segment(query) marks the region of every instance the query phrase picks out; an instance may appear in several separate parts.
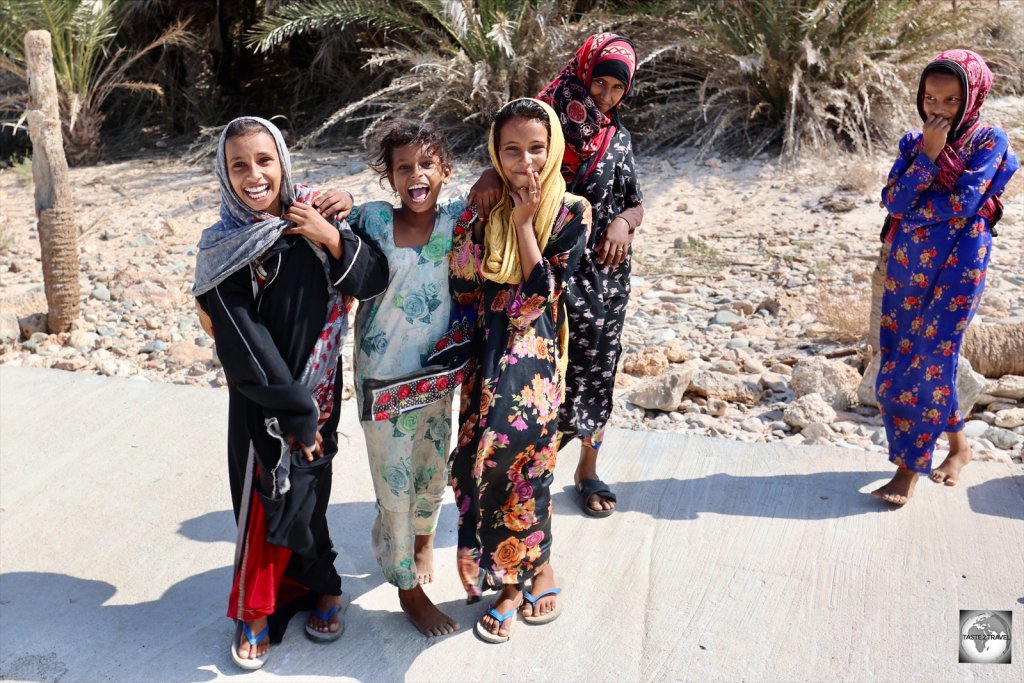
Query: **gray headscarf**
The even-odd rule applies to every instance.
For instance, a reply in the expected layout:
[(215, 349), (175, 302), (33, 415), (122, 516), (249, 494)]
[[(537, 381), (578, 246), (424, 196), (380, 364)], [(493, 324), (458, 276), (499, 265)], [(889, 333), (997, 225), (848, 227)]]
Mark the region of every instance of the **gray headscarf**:
[[(297, 199), (304, 200), (312, 193), (303, 186), (295, 186), (292, 181), (290, 156), (280, 130), (271, 122), (261, 118), (248, 116), (234, 119), (222, 131), (218, 145), (215, 171), (219, 180), (221, 200), (220, 221), (203, 231), (199, 242), (192, 295), (197, 296), (214, 288), (239, 268), (264, 253), (280, 236), (283, 230), (294, 224), (279, 217), (255, 211), (248, 207), (236, 193), (230, 182), (225, 153), (227, 130), (237, 122), (252, 121), (265, 128), (275, 141), (282, 169), (281, 192), (282, 212)], [(318, 255), (325, 262), (325, 255), (317, 248)]]

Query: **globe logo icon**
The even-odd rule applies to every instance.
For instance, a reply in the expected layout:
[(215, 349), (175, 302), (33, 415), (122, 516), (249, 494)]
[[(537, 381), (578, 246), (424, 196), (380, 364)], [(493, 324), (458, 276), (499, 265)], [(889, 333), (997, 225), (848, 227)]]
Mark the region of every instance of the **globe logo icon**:
[(960, 662), (979, 663), (1009, 663), (1011, 650), (1011, 633), (1010, 618), (999, 612), (963, 611), (960, 629)]

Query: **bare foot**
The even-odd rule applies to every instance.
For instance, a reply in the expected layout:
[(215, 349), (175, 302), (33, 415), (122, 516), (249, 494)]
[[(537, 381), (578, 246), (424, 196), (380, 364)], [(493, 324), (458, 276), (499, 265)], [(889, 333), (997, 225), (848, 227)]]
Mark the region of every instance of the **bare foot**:
[(507, 638), (511, 633), (512, 624), (515, 620), (515, 611), (523, 604), (523, 593), (513, 584), (505, 584), (500, 594), (492, 607), (500, 614), (505, 614), (512, 610), (512, 615), (500, 622), (488, 613), (481, 618), (480, 623), (483, 628), (493, 634)]
[[(265, 637), (254, 645), (250, 645), (243, 630), (240, 637), (240, 642), (237, 649), (240, 659), (252, 659), (261, 658), (269, 652), (270, 648), (270, 640), (269, 636)], [(267, 616), (256, 620), (246, 622), (254, 637), (257, 637), (267, 628), (268, 622)]]
[(454, 632), (459, 629), (459, 624), (438, 609), (430, 600), (421, 587), (419, 585), (409, 590), (398, 589), (401, 608), (420, 632), (428, 637), (443, 636)]
[(870, 494), (874, 497), (879, 498), (896, 505), (904, 505), (912, 496), (918, 477), (917, 473), (905, 468), (900, 467), (897, 471), (892, 480)]
[[(555, 610), (559, 596), (555, 594), (546, 596), (538, 600), (535, 607), (528, 601), (524, 600), (521, 611), (524, 617), (541, 617)], [(552, 566), (549, 561), (534, 575), (530, 592), (534, 596), (539, 595), (545, 591), (556, 587), (555, 574)]]
[(940, 466), (934, 469), (930, 474), (930, 478), (933, 482), (943, 484), (947, 486), (955, 486), (958, 482), (960, 472), (963, 467), (972, 460), (971, 450), (967, 449), (955, 453), (951, 452)]
[(433, 568), (433, 548), (434, 534), (427, 535), (416, 535), (414, 545), (414, 561), (416, 568), (417, 579), (419, 584), (427, 584), (432, 582)]
[[(341, 596), (329, 595), (321, 595), (316, 604), (315, 612), (311, 613), (307, 622), (310, 628), (323, 633), (335, 633), (339, 630), (340, 626), (341, 609), (336, 610), (331, 615), (331, 611), (334, 607), (343, 605)], [(316, 615), (316, 611), (322, 614), (330, 614), (330, 620), (326, 621), (322, 618)]]
[[(581, 444), (580, 459), (574, 477), (574, 481), (578, 488), (581, 479), (598, 479), (597, 468), (597, 452), (588, 443)], [(598, 494), (593, 494), (588, 500), (588, 504), (594, 511), (609, 510), (614, 509), (616, 505), (615, 501), (610, 500), (603, 497)]]

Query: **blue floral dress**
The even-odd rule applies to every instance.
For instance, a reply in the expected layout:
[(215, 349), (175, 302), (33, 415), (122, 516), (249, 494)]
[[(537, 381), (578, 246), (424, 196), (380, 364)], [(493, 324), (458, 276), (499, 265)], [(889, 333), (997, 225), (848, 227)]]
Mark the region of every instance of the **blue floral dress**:
[(959, 151), (965, 169), (952, 191), (935, 182), (941, 169), (921, 152), (921, 131), (906, 133), (882, 194), (882, 203), (899, 222), (894, 235), (884, 283), (880, 336), (881, 366), (875, 388), (890, 445), (890, 461), (918, 473), (929, 473), (935, 442), (942, 432), (956, 432), (964, 427), (956, 396), (956, 373), (961, 339), (978, 306), (983, 291), (992, 242), (990, 220), (978, 214), (986, 202), (1000, 195), (1019, 164), (1003, 131), (996, 127), (980, 126)]

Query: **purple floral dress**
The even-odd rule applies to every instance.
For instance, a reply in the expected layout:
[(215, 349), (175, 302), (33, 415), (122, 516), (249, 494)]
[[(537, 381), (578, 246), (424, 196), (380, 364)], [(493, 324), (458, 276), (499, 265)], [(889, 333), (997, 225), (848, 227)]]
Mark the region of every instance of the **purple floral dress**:
[(459, 512), (458, 550), (460, 575), (469, 596), (479, 596), (484, 578), (491, 584), (522, 583), (548, 560), (552, 541), (550, 490), (557, 453), (557, 415), (563, 394), (557, 366), (559, 331), (563, 324), (562, 295), (584, 251), (591, 220), (590, 206), (584, 199), (567, 194), (540, 262), (521, 284), (501, 284), (483, 279), (480, 274), (481, 246), (472, 243), (467, 212), (455, 229), (452, 268), (452, 279), (462, 281), (465, 292), (459, 302), (476, 304), (477, 319), (474, 334), (474, 365), (462, 387), (458, 442), (452, 456), (452, 483)]

